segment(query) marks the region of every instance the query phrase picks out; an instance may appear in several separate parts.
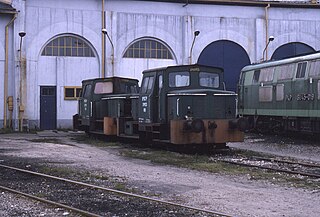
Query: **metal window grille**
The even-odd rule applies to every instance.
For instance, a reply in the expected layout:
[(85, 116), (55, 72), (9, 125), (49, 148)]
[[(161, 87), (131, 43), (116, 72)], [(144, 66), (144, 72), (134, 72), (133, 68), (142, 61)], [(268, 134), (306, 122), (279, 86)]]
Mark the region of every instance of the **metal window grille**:
[(59, 56), (78, 57), (95, 57), (93, 50), (89, 46), (85, 41), (79, 38), (72, 36), (63, 36), (56, 38), (49, 42), (45, 47), (42, 52), (42, 56)]
[(167, 47), (165, 45), (158, 41), (150, 39), (142, 39), (132, 44), (126, 51), (124, 55), (125, 58), (143, 58), (164, 59), (173, 59), (173, 57), (171, 53)]

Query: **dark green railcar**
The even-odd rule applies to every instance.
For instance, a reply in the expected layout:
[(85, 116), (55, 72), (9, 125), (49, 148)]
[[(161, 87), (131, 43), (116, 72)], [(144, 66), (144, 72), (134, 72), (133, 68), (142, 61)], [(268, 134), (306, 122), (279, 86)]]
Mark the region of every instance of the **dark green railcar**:
[[(74, 116), (74, 128), (89, 132), (104, 133), (108, 135), (116, 135), (117, 118), (128, 117), (135, 119), (137, 119), (137, 111), (132, 110), (132, 103), (138, 100), (138, 80), (118, 77), (110, 77), (108, 78), (101, 78), (85, 80), (82, 83), (82, 92), (78, 104), (78, 114)], [(105, 126), (104, 122), (108, 121), (109, 125)]]
[(237, 96), (234, 92), (226, 91), (223, 82), (223, 69), (196, 65), (184, 65), (182, 66), (172, 66), (144, 71), (139, 94), (137, 94), (137, 80), (120, 78), (94, 79), (83, 81), (83, 92), (79, 101), (79, 113), (75, 119), (81, 129), (89, 132), (128, 138), (138, 138), (142, 141), (155, 141), (173, 144), (181, 144), (185, 145), (192, 144), (219, 145), (224, 147), (227, 142), (243, 141), (245, 122), (241, 119), (236, 119), (236, 100)]
[(252, 127), (262, 131), (272, 131), (276, 132), (287, 131), (301, 131), (315, 133), (320, 133), (320, 53), (305, 55), (282, 60), (262, 63), (245, 67), (242, 70), (239, 83), (239, 101), (238, 105), (239, 109), (239, 115), (243, 116), (248, 118)]
[(236, 119), (236, 93), (225, 90), (223, 80), (223, 70), (220, 68), (209, 67), (197, 65), (184, 65), (182, 66), (172, 66), (144, 71), (143, 76), (138, 105), (139, 129), (140, 139), (159, 141), (174, 144), (220, 144), (225, 145), (226, 142), (243, 141), (243, 134), (239, 128), (242, 128), (242, 122)]

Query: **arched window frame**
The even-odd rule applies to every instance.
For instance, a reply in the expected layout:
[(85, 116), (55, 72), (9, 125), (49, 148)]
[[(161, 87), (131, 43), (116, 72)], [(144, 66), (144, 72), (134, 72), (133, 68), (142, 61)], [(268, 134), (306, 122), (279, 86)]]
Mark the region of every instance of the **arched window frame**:
[(41, 56), (53, 56), (74, 57), (94, 57), (96, 56), (93, 48), (88, 41), (83, 38), (76, 35), (70, 34), (64, 34), (62, 35), (58, 35), (48, 41), (43, 48), (41, 52)]
[(129, 45), (125, 50), (124, 55), (123, 53), (123, 58), (130, 58), (149, 59), (163, 59), (174, 60), (174, 55), (172, 51), (168, 45), (164, 42), (158, 39), (149, 37), (145, 37), (132, 41)]

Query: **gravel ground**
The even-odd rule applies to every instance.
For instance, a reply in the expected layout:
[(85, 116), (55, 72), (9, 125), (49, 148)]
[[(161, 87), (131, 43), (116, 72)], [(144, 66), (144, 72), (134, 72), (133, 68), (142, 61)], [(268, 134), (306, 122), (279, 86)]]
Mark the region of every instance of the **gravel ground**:
[[(264, 181), (252, 180), (245, 176), (226, 176), (167, 166), (154, 165), (148, 161), (125, 158), (118, 155), (117, 148), (105, 147), (96, 147), (70, 140), (70, 136), (77, 136), (77, 133), (53, 132), (43, 132), (36, 134), (0, 134), (0, 164), (2, 155), (25, 158), (41, 159), (44, 161), (66, 166), (81, 170), (86, 169), (126, 180), (131, 186), (155, 193), (162, 199), (173, 201), (205, 209), (216, 210), (238, 216), (272, 217), (285, 216), (307, 216), (319, 216), (320, 210), (320, 191), (281, 186)], [(274, 137), (266, 137), (249, 135), (245, 142), (228, 144), (232, 147), (255, 150), (281, 155), (289, 155), (296, 158), (306, 159), (320, 162), (320, 147), (312, 143), (306, 143), (289, 139), (281, 139)], [(0, 196), (0, 216), (41, 216), (43, 212), (53, 213), (58, 211), (53, 209), (48, 211), (46, 207), (13, 195), (3, 192)], [(51, 143), (31, 142), (43, 138), (61, 138), (63, 142)], [(30, 213), (28, 215), (14, 215), (20, 212)], [(12, 204), (20, 204), (17, 209)]]

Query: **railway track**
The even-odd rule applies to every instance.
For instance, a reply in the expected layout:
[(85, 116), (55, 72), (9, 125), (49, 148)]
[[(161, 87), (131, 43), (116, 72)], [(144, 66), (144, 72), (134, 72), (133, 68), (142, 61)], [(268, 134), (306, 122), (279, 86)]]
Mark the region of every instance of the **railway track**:
[(265, 169), (280, 172), (292, 174), (305, 176), (315, 178), (320, 178), (320, 165), (318, 164), (307, 163), (295, 161), (283, 160), (274, 158), (256, 157), (242, 157), (238, 158), (234, 158), (226, 160), (227, 159), (220, 159), (219, 161), (230, 164), (233, 164), (241, 166), (258, 168), (261, 169)]
[[(117, 210), (123, 210), (130, 206), (138, 209), (137, 213), (134, 213), (133, 216), (157, 216), (161, 212), (171, 210), (164, 216), (223, 216), (228, 217), (233, 215), (220, 212), (193, 207), (180, 204), (131, 193), (86, 183), (41, 173), (0, 164), (1, 175), (6, 178), (0, 180), (0, 189), (24, 196), (57, 207), (63, 208), (79, 214), (82, 216), (94, 216), (124, 215), (124, 213), (113, 213), (110, 204), (117, 207)], [(91, 198), (84, 198), (85, 202), (89, 204), (88, 199), (93, 199), (95, 203), (99, 203), (100, 206), (95, 209), (76, 208), (72, 200), (74, 199), (71, 197), (71, 201), (62, 200), (62, 201), (46, 194), (47, 189), (42, 188), (43, 185), (51, 187), (60, 194), (62, 194), (61, 189), (66, 189), (69, 195), (77, 195), (79, 191), (83, 194), (84, 189), (90, 189), (90, 193), (84, 195), (92, 195)], [(95, 194), (91, 191), (98, 191), (97, 194), (101, 196), (107, 193), (112, 195), (98, 201), (94, 197)], [(33, 185), (37, 185), (36, 192), (25, 192), (31, 182)], [(101, 211), (99, 207), (109, 207), (108, 210)], [(76, 190), (71, 194), (70, 189)], [(87, 207), (82, 205), (77, 204), (80, 207)], [(41, 193), (41, 197), (35, 195)], [(4, 181), (6, 184), (2, 185)]]

